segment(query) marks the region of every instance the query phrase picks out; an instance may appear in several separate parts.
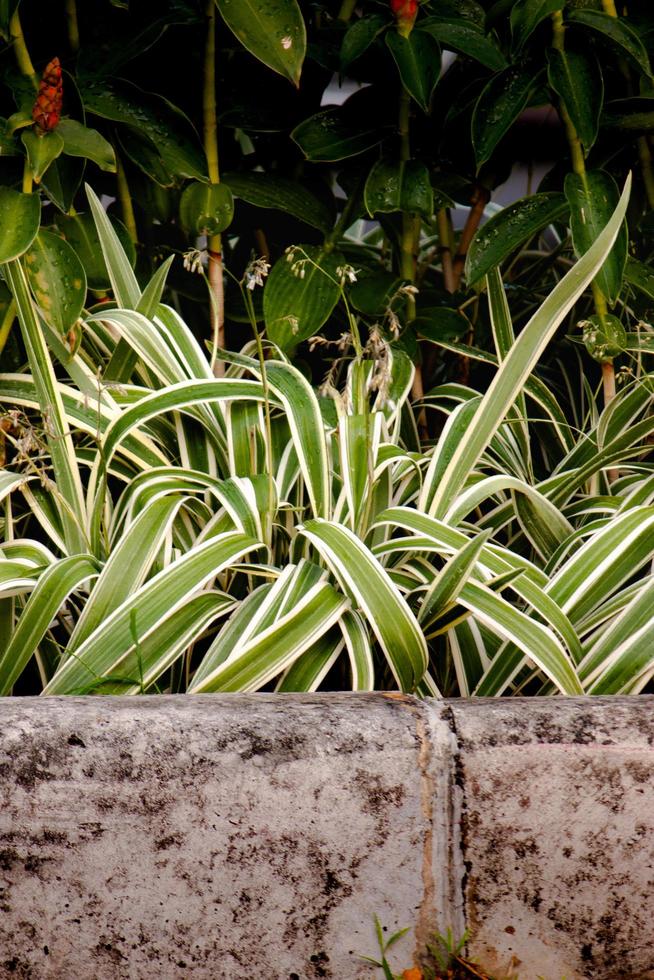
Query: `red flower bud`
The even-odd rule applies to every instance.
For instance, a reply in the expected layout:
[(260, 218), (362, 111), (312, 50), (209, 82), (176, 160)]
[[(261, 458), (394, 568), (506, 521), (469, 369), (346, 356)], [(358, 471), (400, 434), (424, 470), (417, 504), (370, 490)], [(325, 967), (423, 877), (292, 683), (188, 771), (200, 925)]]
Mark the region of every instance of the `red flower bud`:
[(391, 9), (396, 16), (398, 29), (403, 36), (408, 37), (413, 27), (418, 11), (418, 0), (390, 0)]
[(62, 72), (59, 59), (56, 57), (49, 62), (44, 71), (39, 87), (37, 96), (32, 111), (32, 117), (37, 133), (42, 135), (55, 129), (59, 122), (61, 115), (63, 96)]

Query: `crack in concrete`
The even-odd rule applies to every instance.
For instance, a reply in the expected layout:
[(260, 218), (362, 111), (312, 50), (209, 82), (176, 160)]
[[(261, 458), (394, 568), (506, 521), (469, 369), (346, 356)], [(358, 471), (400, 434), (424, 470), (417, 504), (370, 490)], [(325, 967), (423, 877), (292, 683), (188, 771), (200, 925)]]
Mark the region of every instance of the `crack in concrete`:
[(450, 906), (454, 918), (459, 920), (451, 925), (454, 930), (458, 924), (462, 936), (468, 928), (467, 900), (466, 900), (471, 863), (468, 857), (468, 814), (465, 778), (465, 769), (463, 761), (461, 739), (457, 727), (455, 714), (451, 706), (445, 705), (443, 715), (453, 735), (454, 749), (452, 756), (453, 773), (450, 782), (449, 818), (450, 824), (449, 846), (450, 850), (449, 860)]

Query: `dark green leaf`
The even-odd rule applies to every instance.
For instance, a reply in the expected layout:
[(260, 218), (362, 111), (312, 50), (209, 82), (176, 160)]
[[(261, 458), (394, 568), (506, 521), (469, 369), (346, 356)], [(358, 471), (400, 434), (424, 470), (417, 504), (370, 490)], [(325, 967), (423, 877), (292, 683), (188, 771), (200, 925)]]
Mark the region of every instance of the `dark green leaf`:
[[(570, 207), (571, 217), (571, 229), (574, 249), (578, 259), (588, 250), (608, 221), (615, 208), (620, 196), (619, 190), (612, 176), (604, 171), (588, 171), (584, 176), (570, 173), (565, 178), (565, 193)], [(620, 291), (627, 252), (628, 241), (626, 223), (622, 228), (610, 253), (596, 277), (595, 281), (610, 304), (614, 305)]]
[(358, 125), (341, 107), (331, 107), (320, 112), (299, 124), (290, 134), (308, 160), (316, 161), (333, 162), (362, 153), (381, 142), (384, 136), (378, 125), (366, 125), (364, 121)]
[(55, 132), (63, 139), (63, 151), (66, 155), (88, 159), (97, 164), (103, 171), (115, 172), (116, 168), (115, 154), (112, 146), (98, 131), (87, 127), (75, 120), (66, 118), (61, 120)]
[(26, 149), (29, 165), (34, 179), (38, 184), (52, 162), (58, 158), (64, 147), (64, 141), (56, 130), (38, 136), (34, 129), (25, 129), (21, 134), (21, 139)]
[(569, 209), (564, 193), (538, 193), (515, 202), (490, 218), (477, 232), (471, 244), (466, 261), (466, 277), (469, 285), (475, 284), (494, 267), (499, 265), (510, 255), (544, 227), (566, 215)]
[(118, 134), (118, 143), (128, 158), (159, 187), (168, 188), (174, 187), (178, 180), (165, 165), (153, 142), (147, 138), (142, 136), (134, 129), (124, 127)]
[(369, 215), (399, 211), (420, 214), (428, 220), (433, 216), (434, 200), (429, 171), (424, 164), (416, 160), (406, 161), (382, 159), (373, 166), (367, 179), (364, 191), (364, 201)]
[(10, 22), (13, 15), (19, 4), (20, 0), (0, 0), (0, 35), (8, 44), (12, 41), (10, 29)]
[(587, 153), (596, 141), (603, 100), (603, 76), (598, 62), (593, 54), (584, 54), (569, 50), (561, 51), (553, 48), (548, 53), (548, 79), (551, 86), (560, 98)]
[(484, 30), (486, 15), (484, 8), (475, 0), (439, 0), (431, 12), (432, 16), (430, 19), (456, 23), (463, 22), (475, 27), (481, 34)]
[(234, 208), (233, 196), (230, 188), (226, 183), (208, 184), (201, 182), (191, 182), (183, 191), (180, 201), (180, 220), (182, 228), (191, 236), (204, 235), (218, 235), (229, 227), (233, 218)]
[(592, 315), (586, 320), (579, 324), (583, 332), (583, 341), (590, 355), (600, 363), (618, 356), (625, 350), (627, 343), (627, 337), (624, 327), (618, 318), (612, 314), (605, 314), (601, 317), (597, 315)]
[(451, 340), (466, 334), (470, 329), (470, 324), (465, 315), (454, 309), (443, 307), (436, 307), (422, 310), (412, 324), (420, 337), (437, 343), (443, 340)]
[(243, 45), (257, 58), (275, 71), (289, 79), (294, 85), (298, 86), (306, 49), (306, 31), (303, 17), (296, 0), (216, 0), (216, 4), (224, 20)]
[(535, 87), (537, 79), (533, 69), (525, 67), (512, 67), (492, 77), (482, 92), (474, 108), (472, 119), (472, 138), (478, 170), (491, 156), (498, 143), (526, 106)]
[(441, 59), (440, 46), (430, 33), (419, 30), (413, 30), (408, 37), (404, 37), (396, 31), (389, 31), (386, 35), (386, 43), (397, 66), (403, 86), (426, 113), (429, 111), (431, 96), (440, 76)]
[(646, 264), (628, 255), (624, 273), (625, 279), (633, 286), (649, 298), (654, 300), (654, 271)]
[[(80, 260), (85, 271), (89, 289), (97, 291), (109, 290), (111, 284), (106, 268), (100, 243), (92, 216), (89, 212), (72, 215), (57, 215), (56, 222), (59, 231), (74, 250)], [(109, 216), (113, 227), (132, 265), (135, 265), (135, 249), (125, 226), (113, 216)]]
[(374, 14), (357, 19), (348, 29), (343, 39), (340, 54), (341, 66), (346, 67), (362, 55), (368, 48), (379, 34), (390, 22), (388, 18), (380, 14)]
[(420, 23), (420, 30), (428, 33), (436, 39), (443, 47), (457, 52), (476, 61), (494, 71), (506, 68), (506, 59), (493, 39), (467, 21), (460, 20), (456, 22), (444, 21), (437, 17), (430, 17)]
[(563, 8), (566, 0), (518, 0), (511, 6), (510, 20), (514, 52), (519, 52), (538, 25), (553, 12)]
[(333, 222), (330, 210), (323, 202), (299, 183), (282, 176), (253, 171), (245, 173), (230, 172), (224, 175), (224, 179), (229, 185), (235, 197), (240, 198), (257, 207), (277, 209), (288, 213), (325, 233), (331, 230)]
[(66, 241), (52, 232), (43, 230), (38, 233), (24, 257), (25, 268), (32, 292), (46, 322), (61, 334), (66, 335), (80, 317), (86, 296), (86, 279), (83, 267), (76, 253)]
[(17, 258), (29, 248), (39, 229), (41, 209), (38, 194), (27, 194), (5, 187), (0, 187), (0, 263), (4, 263)]
[(287, 261), (287, 255), (280, 258), (273, 267), (264, 290), (264, 313), (268, 338), (284, 349), (291, 348), (317, 333), (334, 309), (340, 294), (338, 267), (345, 264), (343, 257), (333, 253), (326, 253), (318, 247), (306, 245), (297, 247), (292, 263)]
[(49, 199), (64, 213), (68, 213), (72, 207), (74, 200), (83, 178), (86, 165), (86, 161), (80, 158), (67, 157), (63, 155), (53, 161), (43, 176), (41, 183)]
[(639, 96), (614, 100), (606, 104), (600, 121), (602, 126), (606, 128), (613, 128), (635, 133), (646, 133), (654, 130), (654, 93), (641, 93)]
[(636, 30), (623, 18), (616, 18), (602, 11), (587, 9), (574, 9), (567, 12), (566, 19), (570, 24), (588, 28), (592, 31), (598, 33), (620, 54), (631, 62), (637, 70), (651, 78), (652, 74), (649, 57), (646, 48)]
[(86, 109), (93, 114), (131, 127), (152, 142), (167, 169), (179, 178), (206, 179), (206, 161), (196, 133), (188, 119), (179, 109), (160, 96), (149, 93), (124, 80), (119, 80), (89, 85), (81, 91)]
[(392, 298), (403, 281), (390, 272), (380, 272), (363, 277), (359, 277), (356, 283), (352, 284), (348, 292), (348, 300), (356, 310), (370, 316), (380, 316), (384, 314), (390, 303)]

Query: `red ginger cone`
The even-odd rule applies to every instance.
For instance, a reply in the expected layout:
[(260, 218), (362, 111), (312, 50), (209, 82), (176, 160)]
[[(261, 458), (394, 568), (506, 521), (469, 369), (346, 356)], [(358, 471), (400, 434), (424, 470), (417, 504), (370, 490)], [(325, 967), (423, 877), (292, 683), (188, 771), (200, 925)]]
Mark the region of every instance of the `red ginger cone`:
[(390, 0), (390, 6), (396, 18), (399, 33), (405, 37), (408, 37), (412, 30), (416, 19), (419, 5), (417, 0)]
[(60, 121), (63, 97), (62, 71), (59, 59), (55, 57), (49, 62), (44, 71), (39, 87), (37, 96), (32, 111), (32, 117), (37, 133), (42, 135), (55, 129)]

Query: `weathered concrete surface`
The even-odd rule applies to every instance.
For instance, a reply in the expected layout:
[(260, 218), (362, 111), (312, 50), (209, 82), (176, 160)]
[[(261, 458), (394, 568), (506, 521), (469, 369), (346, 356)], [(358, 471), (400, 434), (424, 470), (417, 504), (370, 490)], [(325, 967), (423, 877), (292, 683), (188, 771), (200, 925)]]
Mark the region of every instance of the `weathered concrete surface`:
[(504, 971), (512, 962), (520, 980), (592, 978), (596, 980), (651, 980), (654, 976), (654, 697), (585, 699), (514, 699), (449, 703), (460, 749), (458, 778), (464, 789), (462, 832), (466, 870), (465, 895), (467, 923), (474, 937), (469, 950), (490, 970)]
[[(0, 976), (55, 980), (160, 980), (190, 978), (241, 980), (300, 980), (378, 976), (357, 954), (377, 954), (373, 922), (375, 914), (390, 931), (411, 924), (422, 941), (434, 927), (452, 924), (452, 887), (457, 894), (456, 847), (451, 847), (453, 737), (447, 721), (425, 704), (406, 697), (257, 695), (155, 698), (3, 699), (0, 711)], [(411, 964), (415, 933), (396, 945), (398, 957)]]
[(654, 698), (421, 702), (400, 695), (228, 696), (159, 698), (1, 699), (0, 707), (0, 976), (42, 980), (292, 980), (377, 978), (381, 975), (356, 955), (377, 953), (372, 920), (376, 914), (389, 931), (409, 925), (413, 929), (391, 952), (396, 971), (410, 965), (432, 931), (472, 929), (469, 953), (501, 977), (513, 969), (521, 980), (654, 980)]

